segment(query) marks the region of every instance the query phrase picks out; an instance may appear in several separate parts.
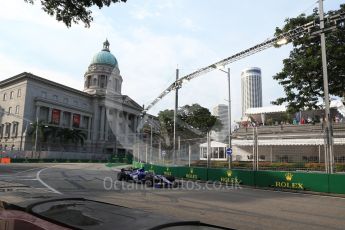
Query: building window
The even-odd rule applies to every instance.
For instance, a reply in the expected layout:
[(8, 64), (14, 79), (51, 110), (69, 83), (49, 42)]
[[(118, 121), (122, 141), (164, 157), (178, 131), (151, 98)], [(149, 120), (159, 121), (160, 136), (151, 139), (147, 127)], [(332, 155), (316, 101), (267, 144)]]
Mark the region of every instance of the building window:
[(43, 91), (41, 93), (41, 97), (43, 98), (47, 98), (47, 92)]
[(10, 114), (12, 114), (12, 107), (9, 107), (8, 112)]
[(3, 101), (6, 101), (7, 97), (7, 93), (4, 93), (3, 96)]
[(15, 109), (15, 114), (19, 114), (19, 105), (17, 105)]
[(100, 86), (101, 88), (105, 88), (107, 86), (106, 81), (107, 81), (107, 77), (105, 75), (101, 75), (100, 78)]
[(87, 76), (87, 78), (86, 87), (89, 88), (91, 83), (91, 76)]
[(58, 96), (57, 95), (53, 95), (53, 99), (56, 100), (58, 100)]
[(68, 104), (68, 100), (69, 102), (68, 98), (64, 98), (64, 103)]
[(62, 122), (62, 126), (68, 127), (70, 126), (71, 118), (71, 113), (67, 112), (63, 112), (62, 117), (63, 115)]
[(118, 86), (119, 82), (118, 79), (115, 79), (115, 91), (118, 92)]
[(12, 133), (12, 137), (17, 137), (18, 131), (18, 122), (13, 122)]
[(9, 138), (10, 137), (11, 125), (12, 124), (8, 123), (6, 124), (5, 137)]
[(76, 100), (74, 100), (74, 105), (78, 105), (78, 101)]
[(10, 99), (13, 99), (14, 92), (12, 90), (10, 93)]
[(21, 97), (21, 89), (18, 89), (17, 93), (17, 97)]
[(3, 138), (4, 125), (3, 123), (0, 127), (0, 138)]

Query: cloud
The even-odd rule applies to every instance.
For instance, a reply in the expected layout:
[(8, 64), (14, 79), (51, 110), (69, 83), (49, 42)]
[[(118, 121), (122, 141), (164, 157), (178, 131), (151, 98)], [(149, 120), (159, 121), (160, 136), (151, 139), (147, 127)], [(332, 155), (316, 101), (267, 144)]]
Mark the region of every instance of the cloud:
[(83, 82), (71, 77), (68, 73), (66, 73), (52, 69), (45, 68), (37, 66), (33, 66), (26, 64), (28, 63), (23, 63), (19, 61), (11, 59), (7, 56), (0, 55), (0, 64), (1, 74), (0, 79), (1, 81), (5, 79), (16, 75), (23, 72), (29, 72), (36, 75), (58, 83), (77, 89), (82, 91)]
[(148, 18), (156, 17), (160, 16), (160, 13), (158, 12), (151, 12), (148, 10), (143, 8), (139, 8), (141, 9), (138, 9), (131, 11), (131, 15), (136, 19), (141, 20)]
[(201, 30), (201, 27), (199, 25), (195, 24), (193, 20), (189, 18), (185, 18), (181, 20), (181, 26), (185, 28), (193, 31), (197, 31)]
[(43, 25), (47, 27), (52, 28), (50, 27), (61, 28), (60, 29), (65, 27), (63, 23), (58, 23), (53, 16), (50, 16), (42, 10), (39, 2), (37, 1), (33, 4), (26, 3), (22, 0), (13, 0), (9, 1), (1, 2), (0, 13), (0, 21), (6, 26), (6, 21), (15, 22), (19, 22), (28, 23), (32, 25), (30, 26), (37, 25)]

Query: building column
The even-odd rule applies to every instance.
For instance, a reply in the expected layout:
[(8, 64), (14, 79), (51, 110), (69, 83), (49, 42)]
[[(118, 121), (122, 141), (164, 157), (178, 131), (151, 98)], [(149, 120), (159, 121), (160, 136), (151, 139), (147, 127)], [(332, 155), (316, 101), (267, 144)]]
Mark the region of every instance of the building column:
[(89, 117), (88, 122), (88, 133), (87, 140), (90, 140), (91, 138), (91, 119), (93, 118)]
[(52, 108), (51, 107), (47, 108), (49, 109), (48, 118), (48, 123), (51, 123), (52, 121)]
[(128, 144), (129, 142), (129, 135), (128, 137), (129, 131), (129, 116), (127, 111), (124, 116), (125, 132), (125, 143)]
[(92, 140), (95, 141), (98, 139), (98, 135), (99, 131), (98, 132), (99, 127), (98, 129), (99, 119), (99, 110), (98, 103), (97, 99), (94, 99), (93, 104), (93, 114), (92, 127), (92, 131), (91, 136), (92, 134)]
[(116, 110), (115, 119), (115, 125), (116, 125), (115, 129), (116, 135), (119, 135), (120, 131), (120, 111), (118, 110)]
[(73, 114), (71, 111), (70, 115), (71, 114), (69, 128), (72, 129), (73, 127)]
[(35, 121), (36, 123), (38, 119), (39, 122), (40, 116), (39, 118), (40, 112), (40, 107), (38, 104), (36, 107), (36, 116)]
[(105, 107), (103, 106), (102, 105), (101, 109), (100, 126), (100, 138), (98, 139), (103, 140), (104, 140), (104, 128), (105, 124), (104, 126), (105, 122)]
[(137, 133), (138, 120), (138, 116), (134, 115), (134, 133)]
[(108, 118), (109, 110), (107, 107), (105, 110), (105, 131), (104, 138), (107, 142), (108, 139), (108, 136), (109, 122)]
[(60, 115), (59, 126), (62, 127), (63, 125), (63, 115), (64, 111), (62, 110), (60, 110)]
[(81, 115), (80, 113), (80, 119), (79, 128), (82, 128), (83, 126), (83, 121), (84, 115)]

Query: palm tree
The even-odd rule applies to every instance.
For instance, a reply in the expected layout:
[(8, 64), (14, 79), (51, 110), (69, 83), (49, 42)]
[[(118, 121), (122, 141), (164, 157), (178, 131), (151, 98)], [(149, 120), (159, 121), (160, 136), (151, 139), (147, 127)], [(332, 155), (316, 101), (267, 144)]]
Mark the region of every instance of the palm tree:
[(57, 132), (57, 137), (59, 138), (59, 142), (62, 144), (68, 144), (70, 142), (71, 138), (71, 130), (68, 128), (59, 128)]
[[(37, 143), (36, 143), (39, 148), (38, 149), (40, 149), (41, 144), (47, 140), (47, 135), (45, 135), (45, 124), (44, 126), (43, 121), (39, 121), (31, 124), (31, 127), (28, 132), (28, 135), (32, 137), (32, 141), (35, 142), (36, 134), (37, 131)], [(36, 152), (38, 150), (36, 149), (35, 149)]]
[(86, 133), (80, 130), (74, 129), (72, 129), (71, 132), (71, 137), (72, 143), (74, 143), (78, 145), (79, 143), (79, 141), (82, 146), (84, 145), (84, 140), (85, 140), (87, 136)]
[(61, 138), (60, 139), (60, 143), (65, 144), (69, 144), (67, 143), (71, 142), (77, 145), (80, 143), (82, 146), (84, 143), (85, 138), (86, 140), (86, 136), (85, 132), (81, 131), (81, 130), (65, 128), (60, 128), (57, 133), (57, 137)]

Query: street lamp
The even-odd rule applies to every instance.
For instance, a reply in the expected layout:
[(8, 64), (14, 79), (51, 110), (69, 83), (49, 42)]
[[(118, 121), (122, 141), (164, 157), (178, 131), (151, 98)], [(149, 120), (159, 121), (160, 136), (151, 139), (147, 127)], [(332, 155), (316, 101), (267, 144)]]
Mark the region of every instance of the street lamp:
[(287, 38), (284, 37), (280, 39), (275, 43), (278, 45), (284, 45), (288, 43), (288, 42)]
[[(232, 150), (232, 139), (231, 122), (231, 90), (230, 85), (231, 87), (230, 80), (230, 68), (227, 69), (227, 71), (224, 70), (218, 66), (214, 65), (214, 69), (215, 68), (222, 72), (227, 74), (228, 84), (228, 120), (228, 144), (230, 149)], [(231, 165), (232, 159), (231, 154), (229, 154), (229, 159), (228, 168), (231, 169)]]
[(325, 157), (326, 169), (327, 173), (331, 173), (332, 174), (334, 170), (334, 165), (333, 144), (333, 140), (332, 127), (330, 115), (329, 93), (328, 84), (329, 86), (328, 79), (327, 67), (326, 50), (325, 40), (324, 23), (323, 1), (319, 0), (319, 10), (320, 26), (321, 34), (320, 32), (321, 42), (321, 53), (322, 59), (323, 79), (324, 91), (325, 113), (325, 122), (326, 120), (325, 132), (326, 136), (325, 143), (326, 148), (325, 149), (326, 156)]

